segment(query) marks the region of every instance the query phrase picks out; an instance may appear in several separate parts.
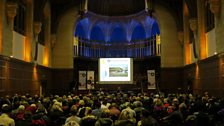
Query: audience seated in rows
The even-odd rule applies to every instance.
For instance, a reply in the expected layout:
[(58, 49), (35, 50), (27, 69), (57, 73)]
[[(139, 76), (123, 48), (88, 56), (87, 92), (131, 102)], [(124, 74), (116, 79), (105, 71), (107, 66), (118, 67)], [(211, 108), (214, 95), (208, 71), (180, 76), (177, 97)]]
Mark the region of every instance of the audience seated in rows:
[(76, 95), (72, 94), (61, 96), (55, 95), (45, 96), (41, 96), (36, 95), (32, 97), (28, 94), (24, 95), (20, 95), (16, 94), (12, 97), (8, 96), (0, 98), (0, 110), (1, 114), (0, 119), (0, 125), (9, 126), (86, 126), (224, 126), (224, 100), (210, 96), (207, 92), (202, 96), (189, 94), (170, 94), (166, 95), (128, 92), (128, 93), (119, 92), (117, 93), (110, 93), (101, 91), (94, 94), (82, 94)]

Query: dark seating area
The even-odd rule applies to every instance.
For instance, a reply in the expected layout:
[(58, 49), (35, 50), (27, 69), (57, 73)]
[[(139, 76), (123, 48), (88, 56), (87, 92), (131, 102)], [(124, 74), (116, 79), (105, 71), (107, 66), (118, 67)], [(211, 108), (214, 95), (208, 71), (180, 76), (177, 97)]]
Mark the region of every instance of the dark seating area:
[(0, 125), (7, 125), (7, 122), (2, 121), (4, 115), (7, 115), (12, 121), (10, 125), (23, 126), (80, 126), (132, 126), (222, 126), (224, 123), (223, 108), (224, 110), (224, 102), (222, 98), (211, 97), (207, 91), (202, 96), (198, 95), (195, 96), (191, 94), (167, 94), (145, 93), (138, 93), (134, 91), (124, 92), (120, 91), (108, 92), (98, 91), (87, 94), (68, 94), (61, 96), (57, 95), (43, 96), (31, 96), (28, 94), (22, 95), (16, 94), (13, 96), (0, 97), (1, 114), (0, 119)]

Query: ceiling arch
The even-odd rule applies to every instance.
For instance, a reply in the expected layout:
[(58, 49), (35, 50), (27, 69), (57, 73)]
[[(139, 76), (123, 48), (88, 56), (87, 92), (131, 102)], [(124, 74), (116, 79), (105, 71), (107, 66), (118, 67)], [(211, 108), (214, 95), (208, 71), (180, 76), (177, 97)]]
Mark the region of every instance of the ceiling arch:
[(132, 31), (131, 41), (142, 40), (146, 39), (146, 33), (144, 28), (140, 23), (138, 24), (134, 27), (133, 33)]
[(95, 25), (91, 30), (90, 35), (90, 40), (102, 42), (105, 41), (105, 33), (104, 35), (103, 31), (99, 25)]
[(81, 17), (77, 23), (82, 26), (82, 33), (76, 33), (77, 32), (81, 32), (75, 29), (75, 37), (81, 35), (81, 37), (85, 37), (85, 39), (89, 40), (109, 42), (127, 42), (139, 40), (144, 40), (151, 37), (152, 35), (152, 30), (154, 29), (157, 31), (153, 31), (158, 34), (159, 34), (159, 27), (157, 21), (151, 17), (146, 14), (146, 12), (142, 12), (135, 15), (130, 16), (118, 17), (111, 17), (98, 15), (94, 13), (90, 12), (87, 12), (86, 16), (81, 19)]

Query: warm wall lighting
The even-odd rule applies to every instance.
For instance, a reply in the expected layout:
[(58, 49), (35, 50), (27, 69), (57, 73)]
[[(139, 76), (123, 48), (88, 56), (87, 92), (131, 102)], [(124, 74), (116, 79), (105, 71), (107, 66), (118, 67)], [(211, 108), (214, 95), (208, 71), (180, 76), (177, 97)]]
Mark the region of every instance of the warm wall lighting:
[(198, 89), (200, 85), (199, 84), (199, 78), (200, 80), (199, 73), (199, 67), (198, 62), (196, 62), (195, 71), (195, 84), (194, 82), (195, 87), (194, 85), (195, 89)]
[(186, 64), (190, 64), (191, 62), (191, 50), (189, 42), (188, 41), (185, 45), (185, 58)]
[(49, 47), (48, 49), (45, 45), (44, 51), (43, 60), (43, 65), (45, 66), (49, 66)]
[(24, 40), (24, 51), (23, 49), (24, 57), (24, 61), (29, 62), (31, 61), (31, 53), (30, 40), (26, 38)]
[(35, 63), (33, 67), (33, 80), (38, 80), (38, 73), (37, 68), (37, 64)]
[(196, 64), (195, 77), (197, 79), (199, 79), (199, 66), (197, 62)]
[(49, 63), (48, 56), (44, 56), (43, 63), (44, 66), (49, 66)]

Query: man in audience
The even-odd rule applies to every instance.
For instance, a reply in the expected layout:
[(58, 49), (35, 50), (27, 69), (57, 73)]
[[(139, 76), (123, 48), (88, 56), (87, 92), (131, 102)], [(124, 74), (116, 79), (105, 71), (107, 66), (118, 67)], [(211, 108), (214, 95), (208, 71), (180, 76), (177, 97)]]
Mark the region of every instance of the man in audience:
[(11, 116), (10, 118), (9, 115), (11, 112), (11, 108), (8, 104), (4, 104), (3, 106), (2, 104), (2, 115), (0, 117), (0, 126), (15, 126), (15, 122), (13, 118), (12, 120)]
[(143, 111), (142, 109), (142, 116), (141, 121), (138, 122), (138, 126), (159, 126), (159, 124), (156, 119), (153, 118), (150, 114), (150, 112), (144, 109)]
[(71, 107), (71, 111), (69, 112), (71, 112), (71, 116), (66, 119), (65, 124), (70, 122), (73, 121), (79, 124), (80, 124), (81, 118), (77, 116), (77, 110), (78, 112), (77, 107), (78, 106), (74, 105)]

